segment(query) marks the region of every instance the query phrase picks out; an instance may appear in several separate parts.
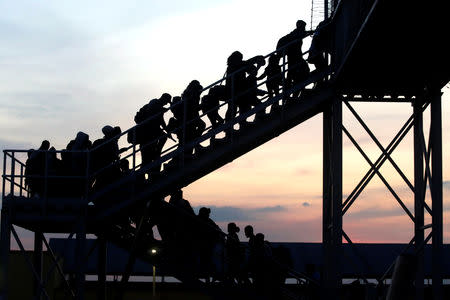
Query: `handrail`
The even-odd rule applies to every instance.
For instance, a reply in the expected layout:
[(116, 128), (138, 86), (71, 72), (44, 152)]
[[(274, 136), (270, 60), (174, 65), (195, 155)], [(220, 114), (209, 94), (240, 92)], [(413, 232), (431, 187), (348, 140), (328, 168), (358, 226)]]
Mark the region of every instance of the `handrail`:
[[(231, 101), (233, 101), (233, 98), (224, 101), (217, 106), (213, 108), (206, 112), (201, 113), (197, 118), (189, 120), (185, 124), (181, 125), (176, 128), (166, 132), (162, 135), (153, 139), (153, 140), (147, 142), (139, 148), (136, 152), (137, 152), (153, 144), (159, 140), (163, 137), (168, 138), (174, 133), (179, 130), (183, 130), (185, 126), (190, 125), (208, 114), (211, 110), (218, 110), (223, 107)], [(121, 133), (99, 145), (89, 150), (94, 151), (100, 147), (115, 139), (118, 139), (133, 130), (136, 130), (137, 126), (141, 126), (147, 122), (149, 122), (154, 119), (160, 117), (160, 115), (165, 113), (178, 105), (184, 104), (185, 99), (180, 99), (182, 100), (172, 105), (168, 108), (164, 108), (166, 109), (162, 112), (152, 116), (144, 121)], [(237, 72), (245, 70), (248, 67), (244, 67), (221, 79), (210, 85), (202, 90), (202, 92), (210, 88), (216, 84), (225, 80)], [(253, 89), (256, 88), (252, 87), (241, 92), (234, 96), (234, 98), (239, 97), (245, 95)], [(116, 164), (112, 163), (109, 165), (104, 167), (90, 176), (93, 177), (102, 172), (109, 167)], [(291, 44), (296, 41), (294, 41), (283, 47), (278, 49), (263, 57), (266, 58), (268, 57), (279, 50), (279, 49), (283, 49)], [(265, 81), (263, 81), (257, 84), (256, 89), (257, 88), (266, 83), (268, 79)], [(184, 144), (184, 149), (191, 149), (197, 142), (187, 147)], [(169, 148), (172, 149), (181, 144), (179, 142)], [(131, 157), (135, 155), (134, 151), (133, 153), (126, 156), (127, 157)], [(231, 121), (235, 120), (241, 116), (241, 114), (237, 117), (235, 116)], [(168, 148), (161, 153), (161, 157), (163, 157), (163, 153), (168, 151)], [(127, 147), (127, 151), (133, 147), (134, 146)], [(152, 166), (157, 166), (157, 164), (153, 162)], [(309, 52), (306, 51), (302, 54), (304, 55)], [(204, 130), (210, 129), (212, 125)], [(234, 125), (238, 122), (233, 122)], [(283, 71), (287, 73), (287, 70)], [(264, 98), (259, 100), (266, 99)], [(201, 142), (205, 140), (199, 141)]]
[[(283, 94), (279, 94), (279, 95), (272, 98), (271, 99), (261, 103), (257, 106), (242, 114), (240, 114), (227, 122), (219, 126), (214, 129), (207, 132), (193, 140), (189, 143), (184, 145), (180, 150), (180, 146), (175, 150), (159, 157), (159, 159), (153, 161), (148, 164), (143, 168), (142, 166), (137, 172), (140, 174), (151, 169), (151, 168), (161, 164), (178, 155), (184, 153), (185, 149), (191, 149), (197, 145), (207, 140), (218, 133), (223, 132), (227, 129), (242, 121), (262, 110), (283, 98)], [(296, 86), (291, 88), (286, 92), (290, 93), (299, 90), (312, 83), (309, 78), (304, 82), (300, 83)], [(104, 191), (99, 191), (93, 195), (91, 199), (95, 199), (109, 191), (108, 186), (104, 188)], [(126, 179), (121, 179), (117, 181), (114, 184), (119, 186), (130, 181)], [(319, 78), (324, 78), (321, 76), (326, 76), (330, 73), (327, 72), (319, 74)]]
[[(188, 218), (192, 220), (193, 222), (201, 224), (207, 227), (211, 230), (215, 232), (223, 237), (228, 238), (229, 234), (226, 233), (220, 229), (218, 229), (210, 224), (199, 219), (197, 215), (193, 215), (189, 213), (184, 209), (175, 205), (164, 200), (159, 200), (164, 202), (166, 206), (167, 205), (174, 209), (179, 213), (183, 214), (183, 216)], [(280, 262), (275, 258), (271, 256), (271, 261), (276, 264), (280, 267), (284, 269), (292, 278), (299, 280), (305, 280), (310, 282), (316, 285), (320, 285), (315, 279), (311, 278), (307, 275), (302, 272), (297, 271), (284, 264)], [(249, 249), (249, 245), (244, 243), (240, 241), (240, 247), (245, 249)]]
[[(52, 153), (65, 153), (63, 152), (76, 153), (91, 152), (97, 150), (101, 147), (116, 139), (119, 139), (127, 134), (131, 131), (136, 129), (137, 127), (149, 122), (154, 119), (165, 113), (178, 105), (181, 105), (185, 101), (182, 97), (181, 101), (171, 105), (162, 112), (158, 114), (152, 116), (148, 118), (142, 122), (133, 126), (127, 130), (110, 138), (102, 143), (94, 147), (87, 150), (53, 150)], [(222, 82), (233, 77), (234, 75), (247, 69), (249, 66), (244, 66), (239, 69), (234, 71), (226, 76), (210, 84), (201, 90), (201, 93)], [(295, 43), (301, 39), (297, 39), (261, 57), (265, 59), (278, 52), (285, 49)], [(12, 152), (25, 153), (30, 150), (16, 149), (6, 149), (2, 152)], [(253, 88), (250, 88), (234, 97), (238, 97), (244, 95)], [(218, 109), (228, 103), (232, 99), (228, 99), (218, 106)], [(47, 152), (50, 150), (41, 150), (37, 149), (32, 152)], [(263, 85), (267, 80), (258, 84), (257, 87)], [(306, 55), (309, 51), (309, 50), (302, 53), (302, 56)], [(306, 36), (311, 35), (313, 32), (307, 32)], [(181, 127), (179, 127), (169, 132), (172, 133)], [(200, 118), (206, 115), (206, 113), (204, 113), (198, 117)], [(131, 146), (126, 149), (129, 150), (133, 147)], [(19, 161), (20, 164), (25, 165), (21, 162)], [(285, 66), (288, 63), (284, 63)]]
[[(95, 147), (90, 149), (90, 151), (94, 151), (108, 143), (110, 141), (119, 138), (123, 136), (129, 132), (136, 129), (137, 127), (150, 121), (160, 116), (160, 114), (157, 114), (150, 117), (145, 120), (139, 124), (137, 124), (125, 131), (111, 138), (99, 145)], [(236, 70), (220, 79), (210, 84), (202, 89), (200, 94), (222, 82), (232, 78), (236, 74), (246, 70), (249, 66), (244, 66)], [(265, 59), (276, 53), (286, 49), (303, 38), (299, 38), (273, 51), (268, 54), (261, 56)], [(179, 102), (171, 105), (165, 109), (164, 113), (179, 105), (185, 101), (183, 98)], [(308, 51), (302, 52), (302, 56), (303, 56), (309, 53), (309, 49)], [(305, 37), (314, 33), (312, 32), (308, 32)]]
[[(185, 131), (187, 126), (204, 118), (210, 112), (214, 110), (218, 111), (226, 105), (233, 106), (236, 98), (246, 95), (274, 78), (268, 77), (262, 81), (255, 80), (256, 85), (240, 90), (235, 94), (232, 90), (232, 95), (224, 100), (220, 101), (217, 106), (206, 111), (204, 110), (192, 119), (188, 120), (184, 120), (183, 124), (169, 131), (164, 131), (162, 135), (137, 147), (136, 144), (123, 148), (125, 153), (132, 149), (131, 153), (126, 154), (119, 159), (133, 158), (133, 166), (132, 171), (137, 172), (131, 179), (179, 155), (182, 155), (182, 161), (184, 161), (185, 151), (193, 148), (197, 145), (213, 137), (217, 134), (231, 128), (236, 124), (246, 120), (249, 117), (263, 110), (291, 93), (302, 89), (315, 81), (311, 78), (315, 76), (309, 76), (305, 81), (290, 88), (289, 86), (287, 91), (285, 86), (278, 87), (279, 94), (271, 99), (268, 94), (261, 98), (257, 98), (259, 103), (247, 111), (236, 114), (235, 110), (229, 119), (225, 115), (225, 123), (215, 126), (212, 124), (205, 129), (201, 134), (193, 139), (186, 142), (179, 141), (167, 148), (163, 149), (158, 159), (156, 159), (145, 165), (141, 163), (137, 165), (135, 163), (137, 153), (150, 146), (162, 138), (167, 138), (179, 130)], [(33, 150), (33, 152), (44, 153), (79, 153), (87, 155), (86, 175), (49, 175), (47, 169), (45, 175), (24, 175), (6, 174), (6, 170), (3, 178), (32, 178), (85, 178), (88, 185), (87, 193), (89, 193), (89, 182), (101, 173), (112, 167), (116, 167), (118, 163), (117, 161), (112, 162), (96, 170), (91, 170), (89, 162), (92, 152), (109, 143), (114, 142), (127, 134), (148, 122), (163, 115), (168, 111), (186, 102), (186, 98), (182, 98), (181, 101), (172, 104), (159, 113), (151, 116), (142, 122), (117, 135), (106, 140), (99, 145), (87, 150)], [(233, 77), (236, 73), (245, 71), (249, 65), (247, 65), (229, 74), (202, 89), (200, 94), (214, 86), (228, 79)], [(26, 153), (31, 150), (19, 150), (7, 149), (3, 151), (6, 156), (12, 158), (14, 162), (18, 162), (23, 168), (27, 165), (14, 157), (14, 153)], [(89, 195), (89, 199), (93, 200), (110, 190), (110, 184)], [(297, 41), (295, 40), (261, 57), (265, 59), (276, 53), (279, 53)], [(289, 71), (298, 66), (290, 66), (289, 70), (285, 67), (288, 63), (284, 58), (281, 65), (283, 77)], [(120, 178), (112, 184), (119, 186), (131, 180)], [(308, 53), (308, 51), (304, 51), (302, 56)], [(48, 185), (47, 179), (44, 186)], [(322, 77), (315, 79), (319, 81)], [(28, 191), (24, 185), (24, 190)], [(328, 72), (324, 75), (328, 76)]]

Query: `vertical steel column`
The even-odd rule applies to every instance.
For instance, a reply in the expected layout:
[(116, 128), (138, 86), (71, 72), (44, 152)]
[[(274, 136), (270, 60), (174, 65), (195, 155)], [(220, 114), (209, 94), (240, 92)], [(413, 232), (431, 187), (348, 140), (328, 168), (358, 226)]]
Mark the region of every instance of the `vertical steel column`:
[(85, 296), (85, 262), (86, 264), (85, 256), (86, 234), (85, 218), (82, 218), (77, 226), (76, 241), (75, 257), (76, 267), (76, 300), (83, 300)]
[(432, 173), (431, 184), (432, 206), (432, 281), (433, 299), (442, 299), (443, 295), (443, 285), (442, 267), (443, 255), (442, 251), (443, 241), (443, 201), (442, 168), (442, 122), (441, 99), (441, 94), (440, 90), (432, 90), (431, 109), (431, 145)]
[(332, 198), (332, 250), (333, 259), (332, 263), (333, 267), (333, 286), (335, 290), (334, 299), (339, 299), (342, 281), (341, 267), (342, 235), (342, 167), (343, 163), (342, 150), (342, 100), (338, 97), (333, 98), (332, 125), (332, 134), (331, 163)]
[(339, 299), (342, 280), (341, 269), (342, 227), (342, 102), (340, 98), (336, 97), (332, 102), (331, 112), (324, 112), (324, 167), (323, 206), (324, 220), (323, 224), (324, 266), (324, 282), (325, 294), (327, 299)]
[(322, 282), (325, 288), (322, 291), (322, 299), (329, 299), (328, 290), (330, 283), (329, 272), (327, 271), (330, 264), (331, 258), (330, 246), (331, 242), (331, 209), (332, 211), (331, 198), (332, 193), (331, 184), (331, 144), (332, 138), (331, 134), (332, 130), (331, 125), (331, 107), (327, 107), (323, 113), (323, 190), (322, 237), (323, 264), (325, 267), (323, 274)]
[(107, 272), (106, 268), (107, 262), (107, 246), (106, 240), (102, 234), (98, 238), (99, 241), (98, 246), (98, 294), (97, 296), (99, 300), (106, 300), (106, 276)]
[(10, 251), (11, 231), (10, 214), (4, 198), (3, 199), (1, 214), (0, 242), (0, 300), (6, 300), (8, 295), (8, 278), (9, 256)]
[(34, 233), (34, 244), (33, 263), (37, 276), (34, 281), (34, 289), (36, 297), (36, 299), (42, 299), (42, 291), (41, 286), (43, 283), (43, 243), (42, 234), (39, 230)]
[(416, 300), (424, 300), (424, 250), (419, 251), (419, 247), (422, 247), (424, 240), (424, 207), (425, 195), (424, 172), (424, 155), (422, 142), (423, 132), (423, 123), (422, 100), (421, 98), (416, 98), (413, 105), (414, 121), (414, 196), (415, 224), (414, 222), (415, 236), (414, 243), (417, 255), (417, 259), (416, 264), (417, 268), (415, 280), (416, 294)]

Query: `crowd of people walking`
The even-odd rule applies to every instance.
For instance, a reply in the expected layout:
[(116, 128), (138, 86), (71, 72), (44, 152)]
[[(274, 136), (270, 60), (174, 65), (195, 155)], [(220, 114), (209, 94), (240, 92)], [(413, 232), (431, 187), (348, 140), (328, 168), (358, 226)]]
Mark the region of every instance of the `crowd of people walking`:
[(277, 248), (273, 248), (262, 233), (255, 233), (252, 225), (245, 226), (244, 233), (247, 242), (240, 241), (239, 236), (240, 229), (235, 222), (228, 222), (226, 234), (211, 217), (211, 209), (206, 207), (199, 208), (197, 215), (188, 200), (184, 199), (182, 190), (176, 190), (170, 197), (169, 202), (154, 202), (151, 208), (150, 219), (157, 229), (161, 237), (164, 249), (168, 249), (172, 264), (177, 264), (177, 268), (203, 279), (208, 283), (215, 281), (220, 281), (230, 286), (242, 286), (255, 287), (258, 291), (272, 292), (283, 284), (286, 278), (288, 270), (292, 263), (289, 252), (281, 251)]
[[(303, 87), (294, 88), (307, 79), (310, 72), (309, 66), (302, 53), (303, 39), (311, 33), (305, 30), (305, 22), (299, 19), (294, 30), (279, 40), (273, 53), (268, 56), (268, 63), (263, 73), (258, 77), (259, 69), (265, 65), (265, 57), (259, 56), (244, 60), (242, 52), (236, 51), (227, 58), (227, 70), (222, 84), (218, 84), (209, 88), (208, 94), (202, 96), (203, 88), (198, 80), (191, 81), (182, 94), (174, 97), (167, 93), (162, 94), (159, 98), (152, 99), (137, 112), (134, 118), (136, 125), (127, 133), (127, 141), (139, 150), (141, 161), (141, 173), (148, 181), (157, 178), (161, 171), (160, 157), (169, 139), (177, 142), (183, 155), (174, 156), (166, 164), (167, 169), (178, 166), (182, 160), (189, 160), (192, 156), (202, 152), (203, 148), (197, 140), (205, 132), (207, 119), (212, 130), (239, 116), (239, 124), (242, 129), (248, 124), (247, 119), (250, 115), (249, 111), (258, 106), (262, 100), (261, 96), (268, 95), (268, 100), (283, 93), (283, 99), (299, 96)], [(102, 130), (104, 137), (91, 142), (87, 133), (79, 132), (60, 153), (53, 148), (48, 141), (43, 141), (40, 149), (29, 151), (26, 166), (26, 183), (32, 195), (59, 196), (65, 195), (77, 197), (88, 191), (98, 191), (130, 172), (127, 157), (121, 159), (120, 154), (130, 148), (119, 149), (118, 142), (121, 135), (120, 127), (107, 125)], [(308, 59), (319, 71), (323, 71), (327, 65), (326, 54), (329, 50), (329, 35), (326, 22), (319, 25), (313, 37)], [(265, 107), (255, 112), (255, 120), (264, 119), (266, 112)], [(280, 98), (271, 105), (271, 112), (278, 110)], [(261, 89), (258, 81), (266, 78), (266, 90)], [(226, 136), (234, 129), (231, 125), (224, 129)], [(211, 145), (217, 140), (214, 134), (211, 138)]]
[[(247, 125), (247, 118), (254, 113), (256, 121), (265, 119), (266, 107), (257, 111), (249, 112), (260, 105), (267, 94), (268, 98), (279, 97), (271, 104), (270, 113), (279, 109), (279, 102), (291, 98), (298, 98), (310, 73), (309, 63), (314, 64), (316, 71), (324, 71), (327, 66), (327, 24), (322, 23), (314, 34), (307, 62), (303, 57), (302, 50), (303, 40), (309, 33), (305, 29), (306, 22), (299, 20), (294, 30), (279, 40), (273, 53), (268, 56), (268, 63), (261, 75), (259, 71), (266, 63), (266, 57), (258, 56), (245, 60), (241, 52), (235, 51), (228, 58), (224, 83), (210, 87), (208, 93), (202, 96), (203, 87), (198, 80), (191, 81), (181, 95), (173, 97), (167, 92), (152, 100), (139, 109), (134, 118), (136, 126), (127, 132), (127, 141), (131, 146), (120, 148), (119, 143), (122, 132), (120, 127), (108, 125), (102, 128), (103, 137), (91, 142), (87, 134), (81, 131), (69, 142), (64, 150), (58, 151), (45, 139), (37, 150), (29, 149), (25, 172), (25, 183), (33, 197), (82, 197), (87, 194), (99, 193), (108, 186), (113, 186), (109, 194), (94, 198), (94, 205), (100, 208), (124, 197), (132, 189), (139, 189), (161, 175), (161, 156), (169, 139), (178, 143), (180, 155), (172, 157), (165, 167), (170, 168), (202, 152), (204, 147), (195, 142), (206, 131), (208, 121), (212, 130), (237, 117), (241, 129)], [(275, 263), (273, 250), (262, 233), (255, 234), (251, 225), (245, 227), (244, 232), (249, 241), (245, 244), (238, 239), (240, 228), (234, 223), (228, 223), (226, 235), (210, 217), (211, 209), (204, 207), (200, 208), (197, 216), (180, 189), (172, 193), (169, 202), (155, 202), (151, 212), (148, 233), (152, 236), (152, 227), (156, 226), (163, 242), (175, 251), (182, 249), (184, 258), (180, 257), (180, 264), (186, 263), (185, 255), (194, 257), (195, 267), (199, 277), (220, 279), (230, 284), (241, 285), (252, 284), (262, 291), (269, 290), (284, 282), (284, 269)], [(120, 155), (132, 148), (139, 149), (141, 160), (140, 170), (134, 162), (131, 170), (128, 158)], [(118, 180), (129, 177), (132, 171), (134, 176), (132, 187), (114, 185)], [(266, 90), (261, 89), (258, 81), (265, 79)], [(224, 126), (226, 137), (233, 128)], [(170, 217), (175, 207), (178, 217)], [(137, 223), (132, 216), (128, 221)], [(211, 144), (216, 140), (213, 134)]]

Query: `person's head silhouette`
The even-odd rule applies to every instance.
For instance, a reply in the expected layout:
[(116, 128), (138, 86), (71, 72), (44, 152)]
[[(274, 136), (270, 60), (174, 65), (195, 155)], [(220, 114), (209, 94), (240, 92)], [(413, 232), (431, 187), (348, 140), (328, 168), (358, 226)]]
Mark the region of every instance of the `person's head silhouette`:
[(48, 140), (44, 140), (44, 142), (43, 140), (39, 149), (40, 150), (49, 150), (50, 146), (50, 142)]
[(205, 218), (205, 219), (209, 218), (211, 210), (209, 208), (205, 207), (201, 207), (199, 211), (199, 217)]
[(303, 20), (298, 20), (296, 23), (296, 28), (299, 30), (305, 30), (306, 24)]
[(228, 233), (232, 234), (234, 233), (238, 233), (240, 230), (240, 228), (233, 222), (232, 222), (228, 224)]
[(245, 236), (248, 238), (252, 237), (253, 235), (254, 237), (254, 231), (252, 226), (251, 225), (247, 225), (244, 229)]
[(228, 58), (227, 63), (229, 65), (235, 65), (241, 63), (243, 61), (243, 57), (242, 53), (238, 51), (234, 51)]

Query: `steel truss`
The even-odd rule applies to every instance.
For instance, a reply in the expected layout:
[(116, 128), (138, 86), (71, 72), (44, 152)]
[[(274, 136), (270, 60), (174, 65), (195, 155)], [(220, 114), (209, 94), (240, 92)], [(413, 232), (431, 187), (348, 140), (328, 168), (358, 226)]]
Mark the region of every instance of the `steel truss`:
[[(343, 219), (346, 213), (373, 177), (377, 175), (415, 226), (413, 236), (405, 250), (415, 253), (417, 269), (415, 280), (416, 299), (424, 299), (424, 245), (432, 240), (432, 283), (433, 299), (442, 299), (443, 291), (442, 259), (443, 233), (442, 160), (442, 130), (441, 91), (437, 89), (426, 91), (419, 95), (403, 97), (357, 97), (346, 95), (336, 95), (328, 109), (323, 112), (323, 234), (324, 264), (324, 299), (339, 298), (339, 291), (342, 284), (342, 239), (353, 247), (353, 242), (343, 229)], [(360, 101), (377, 103), (382, 102), (411, 102), (413, 109), (412, 114), (396, 134), (387, 147), (383, 146), (351, 104)], [(371, 167), (344, 201), (342, 190), (342, 138), (343, 134), (347, 137)], [(381, 154), (374, 163), (364, 151), (342, 122), (342, 108), (343, 104), (347, 108), (381, 151)], [(410, 182), (408, 178), (392, 158), (392, 154), (410, 131), (414, 133), (414, 183)], [(385, 177), (381, 174), (380, 169), (388, 160), (414, 195), (414, 212), (410, 211)], [(430, 123), (428, 144), (425, 140), (423, 118), (426, 107), (430, 107)], [(389, 276), (394, 266), (394, 261), (382, 277), (377, 279), (380, 284)], [(358, 254), (356, 248), (352, 247), (361, 264), (369, 265), (362, 256)], [(429, 186), (431, 197), (431, 208), (427, 203), (426, 194), (427, 186)], [(424, 224), (425, 213), (431, 215), (431, 224)], [(432, 230), (425, 235), (427, 228)], [(363, 273), (360, 277), (366, 281)]]
[[(85, 251), (86, 236), (85, 227), (85, 220), (77, 221), (76, 232), (71, 232), (66, 240), (64, 253), (70, 244), (67, 242), (76, 237), (76, 242), (75, 257), (77, 269), (75, 276), (75, 290), (66, 278), (61, 265), (62, 257), (56, 255), (42, 232), (34, 232), (33, 262), (28, 256), (20, 238), (14, 226), (11, 222), (11, 217), (7, 206), (3, 205), (1, 216), (2, 218), (0, 248), (0, 252), (2, 264), (0, 270), (1, 274), (0, 281), (0, 299), (8, 299), (7, 290), (7, 281), (8, 265), (8, 259), (10, 248), (11, 234), (18, 246), (34, 278), (34, 299), (50, 299), (45, 287), (55, 270), (62, 280), (66, 294), (72, 299), (84, 299), (84, 295), (85, 267), (88, 259), (94, 248), (91, 249), (87, 255)], [(104, 284), (105, 272), (101, 272), (102, 266), (106, 266), (106, 256), (101, 254), (103, 249), (106, 253), (106, 249), (103, 247), (102, 239), (99, 243), (95, 243), (94, 246), (100, 244), (99, 248), (99, 290)], [(44, 244), (51, 259), (52, 263), (47, 272), (44, 274), (43, 265), (43, 246)]]
[[(49, 299), (45, 286), (51, 273), (56, 270), (64, 280), (66, 289), (71, 297), (77, 299), (84, 299), (85, 289), (85, 273), (87, 257), (97, 248), (99, 252), (98, 273), (98, 299), (106, 299), (106, 241), (108, 237), (104, 228), (93, 231), (92, 224), (120, 214), (121, 208), (127, 208), (155, 191), (135, 192), (136, 176), (147, 173), (156, 167), (160, 168), (162, 164), (180, 161), (180, 169), (183, 169), (188, 160), (192, 162), (193, 156), (185, 154), (207, 140), (211, 141), (218, 134), (230, 135), (229, 144), (236, 148), (245, 142), (235, 143), (238, 132), (235, 125), (245, 124), (248, 117), (255, 118), (257, 114), (265, 115), (269, 107), (274, 121), (271, 126), (278, 126), (279, 130), (288, 130), (281, 127), (283, 121), (291, 126), (296, 122), (290, 104), (287, 100), (291, 94), (295, 94), (327, 76), (330, 72), (328, 69), (322, 72), (314, 72), (305, 80), (292, 86), (280, 86), (280, 93), (272, 97), (264, 96), (258, 106), (248, 111), (230, 117), (225, 124), (214, 126), (210, 124), (204, 131), (203, 135), (190, 141), (185, 140), (186, 127), (198, 120), (188, 120), (186, 116), (186, 101), (174, 104), (162, 112), (147, 119), (144, 123), (149, 122), (177, 105), (183, 105), (185, 110), (182, 124), (151, 141), (136, 146), (135, 133), (133, 143), (125, 149), (121, 159), (129, 159), (132, 163), (132, 174), (116, 181), (94, 193), (89, 187), (89, 182), (103, 172), (107, 172), (116, 167), (115, 162), (98, 170), (91, 170), (91, 153), (95, 148), (89, 151), (77, 150), (69, 151), (81, 157), (85, 157), (85, 174), (55, 176), (49, 173), (48, 151), (35, 150), (45, 156), (44, 174), (36, 175), (25, 175), (26, 164), (18, 156), (22, 158), (29, 150), (4, 150), (3, 167), (1, 225), (0, 232), (0, 300), (7, 299), (8, 286), (7, 281), (9, 255), (12, 236), (19, 246), (35, 279), (34, 293), (37, 299)], [(74, 281), (70, 283), (66, 280), (59, 262), (60, 258), (55, 256), (43, 234), (50, 223), (54, 228), (63, 223), (63, 229), (57, 228), (57, 232), (70, 232), (67, 242), (75, 237), (75, 261), (76, 269)], [(67, 180), (85, 181), (85, 192), (76, 199), (76, 203), (72, 203), (70, 198), (57, 199), (61, 204), (70, 206), (70, 211), (62, 216), (49, 213), (51, 199), (48, 186), (49, 180), (57, 178)], [(117, 205), (102, 212), (94, 221), (87, 216), (88, 204), (109, 193), (115, 188), (124, 186), (130, 182), (133, 194)], [(183, 132), (182, 140), (167, 146), (161, 154), (160, 158), (145, 165), (142, 161), (138, 164), (137, 157), (144, 148), (154, 147), (161, 137), (168, 138), (178, 130)], [(26, 177), (43, 180), (44, 184), (42, 195), (34, 201), (30, 201), (25, 204), (33, 203), (34, 215), (19, 215), (19, 208), (22, 198), (31, 199), (33, 195), (25, 183)], [(34, 256), (32, 261), (25, 255), (24, 248), (14, 226), (23, 225), (24, 219), (35, 226), (26, 229), (35, 231)], [(145, 212), (136, 230), (126, 269), (122, 278), (122, 286), (127, 283), (137, 256), (137, 249), (142, 237), (141, 226), (147, 217), (148, 212)], [(232, 97), (219, 105), (215, 109), (224, 109), (224, 105), (235, 108), (235, 97), (241, 97), (252, 91), (253, 87), (244, 91), (234, 91), (234, 75), (238, 72), (243, 72), (244, 67), (211, 84), (201, 91), (205, 93), (211, 88), (225, 83), (228, 78), (232, 81)], [(298, 107), (303, 106), (304, 118), (308, 118), (319, 112), (321, 103), (325, 102), (328, 90), (321, 95), (311, 95), (312, 99), (321, 101), (311, 101), (307, 103), (298, 103)], [(53, 265), (47, 275), (42, 273), (43, 242), (52, 258)], [(89, 230), (99, 236), (95, 245), (86, 254), (86, 234)], [(114, 137), (128, 139), (128, 134), (137, 131), (135, 126)], [(289, 44), (264, 56), (252, 58), (266, 60), (277, 52), (283, 51)], [(286, 59), (283, 58), (282, 70), (284, 75), (288, 72)], [(206, 119), (207, 112), (203, 112), (197, 119)], [(267, 82), (258, 82), (258, 87)], [(62, 156), (63, 151), (54, 151)], [(293, 65), (291, 70), (301, 66)], [(258, 142), (250, 147), (256, 147)], [(165, 173), (171, 173), (169, 168)], [(310, 116), (308, 111), (313, 111)]]

